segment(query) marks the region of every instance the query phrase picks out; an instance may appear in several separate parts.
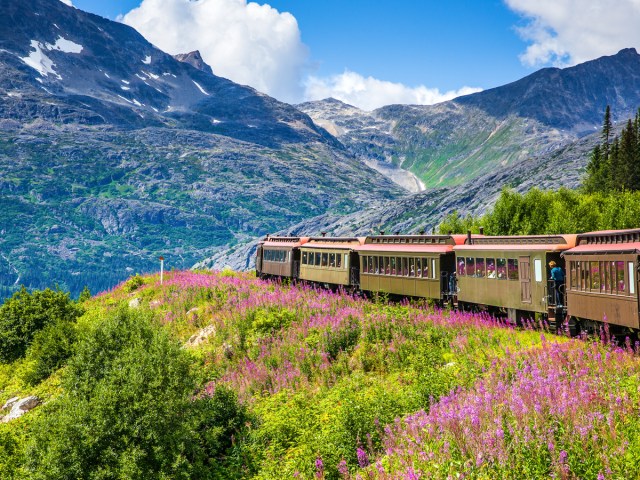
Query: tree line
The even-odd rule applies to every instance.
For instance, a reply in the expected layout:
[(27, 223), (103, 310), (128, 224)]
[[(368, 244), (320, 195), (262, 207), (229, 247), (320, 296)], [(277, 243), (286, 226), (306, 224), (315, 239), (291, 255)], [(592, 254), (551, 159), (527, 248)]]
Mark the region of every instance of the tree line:
[(600, 143), (594, 147), (587, 168), (587, 173), (583, 185), (585, 192), (591, 193), (596, 192), (615, 192), (625, 190), (635, 191), (640, 189), (640, 108), (633, 119), (629, 119), (619, 135), (614, 135), (610, 109), (608, 105), (605, 111)]

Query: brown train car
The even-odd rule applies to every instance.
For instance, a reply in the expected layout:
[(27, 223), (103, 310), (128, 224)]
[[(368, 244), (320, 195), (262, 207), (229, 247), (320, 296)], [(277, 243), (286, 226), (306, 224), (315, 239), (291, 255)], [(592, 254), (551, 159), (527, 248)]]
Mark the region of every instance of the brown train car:
[(490, 236), (475, 238), (465, 244), (454, 247), (456, 258), (456, 270), (458, 285), (458, 301), (460, 306), (476, 306), (506, 313), (511, 321), (516, 322), (524, 318), (533, 318), (537, 313), (553, 322), (557, 316), (563, 316), (563, 311), (557, 312), (553, 292), (553, 282), (549, 280), (550, 275), (549, 262), (553, 260), (564, 269), (561, 253), (575, 246), (576, 235), (541, 235), (539, 236)]
[(308, 241), (308, 237), (272, 237), (268, 236), (265, 240), (259, 243), (256, 252), (256, 273), (258, 277), (265, 278), (270, 276), (294, 279), (298, 278), (300, 262), (300, 246), (304, 244)]
[(592, 232), (578, 235), (576, 247), (566, 251), (563, 255), (567, 263), (567, 277), (568, 315), (577, 320), (579, 325), (586, 329), (591, 329), (601, 322), (620, 327), (639, 329), (639, 302), (638, 291), (640, 286), (638, 282), (640, 247), (640, 229), (628, 230)]
[(362, 239), (354, 237), (311, 237), (301, 248), (300, 279), (329, 286), (357, 287), (359, 280), (358, 275), (356, 247), (362, 244)]
[(364, 244), (357, 248), (360, 258), (360, 289), (369, 292), (382, 292), (409, 297), (420, 297), (443, 300), (449, 295), (449, 278), (455, 267), (454, 245), (465, 242), (466, 235), (381, 235), (366, 237)]

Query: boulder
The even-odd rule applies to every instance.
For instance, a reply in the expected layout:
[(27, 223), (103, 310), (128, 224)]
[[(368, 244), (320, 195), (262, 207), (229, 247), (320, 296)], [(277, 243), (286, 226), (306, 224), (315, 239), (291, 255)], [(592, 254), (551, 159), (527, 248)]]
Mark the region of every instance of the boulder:
[(9, 408), (15, 403), (19, 400), (19, 397), (12, 397), (6, 401), (1, 410), (3, 410)]
[(36, 396), (30, 396), (17, 401), (12, 404), (11, 410), (8, 415), (4, 416), (1, 421), (5, 423), (20, 417), (40, 404), (41, 400)]
[(129, 307), (135, 309), (135, 308), (139, 308), (140, 304), (140, 299), (136, 297), (136, 298), (131, 299), (129, 302)]

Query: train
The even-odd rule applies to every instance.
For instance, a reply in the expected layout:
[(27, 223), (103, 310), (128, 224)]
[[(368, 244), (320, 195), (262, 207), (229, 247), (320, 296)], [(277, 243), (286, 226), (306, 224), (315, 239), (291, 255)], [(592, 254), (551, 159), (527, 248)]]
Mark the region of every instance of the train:
[[(486, 311), (516, 324), (532, 321), (545, 321), (552, 327), (568, 327), (571, 333), (592, 332), (605, 325), (616, 335), (637, 335), (640, 328), (640, 282), (640, 228), (561, 235), (495, 236), (480, 234), (462, 234), (374, 235), (363, 237), (306, 237), (268, 236), (259, 242), (256, 251), (256, 274), (260, 277), (310, 283), (334, 289), (343, 289), (368, 295), (384, 294), (391, 297), (418, 298), (464, 310)], [(551, 279), (551, 269), (554, 265), (562, 269), (565, 275), (565, 282)]]

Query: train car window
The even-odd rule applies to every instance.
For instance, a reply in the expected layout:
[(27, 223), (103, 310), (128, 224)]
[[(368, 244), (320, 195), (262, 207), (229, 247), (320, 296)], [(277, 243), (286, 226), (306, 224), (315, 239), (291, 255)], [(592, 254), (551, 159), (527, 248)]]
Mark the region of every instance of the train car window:
[(320, 266), (321, 264), (321, 254), (320, 252), (316, 252), (314, 255), (315, 259), (314, 264), (316, 266)]
[(411, 277), (415, 277), (415, 259), (413, 258), (409, 258), (409, 276)]
[(475, 275), (475, 259), (471, 257), (467, 257), (466, 260), (466, 273), (465, 271), (466, 276), (474, 277)]
[(402, 270), (401, 259), (400, 257), (396, 257), (396, 275), (402, 275)]
[(600, 281), (600, 291), (601, 293), (605, 293), (607, 292), (608, 284), (609, 283), (607, 279), (607, 262), (600, 261), (599, 263)]
[(475, 273), (476, 277), (484, 277), (485, 275), (485, 259), (483, 258), (477, 258), (475, 259), (476, 265), (476, 271)]
[(465, 274), (465, 262), (464, 257), (458, 258), (457, 271), (458, 276), (464, 276)]
[(373, 273), (378, 274), (379, 274), (378, 262), (378, 258), (379, 257), (375, 256), (373, 258)]
[(408, 276), (408, 267), (407, 260), (409, 260), (405, 257), (403, 257), (402, 259), (401, 257), (402, 265), (402, 276)]
[(511, 280), (518, 280), (519, 278), (519, 271), (518, 260), (516, 259), (508, 259), (508, 279)]
[[(570, 289), (575, 290), (577, 287), (577, 263), (579, 262), (571, 261), (569, 263), (569, 273), (570, 281), (569, 286), (570, 284)], [(537, 259), (536, 262), (538, 261)]]
[(534, 269), (535, 281), (539, 283), (542, 282), (542, 263), (541, 259), (534, 259)]
[(370, 256), (368, 258), (368, 273), (374, 273), (373, 266), (373, 258), (374, 257)]
[(590, 276), (591, 278), (590, 287), (592, 291), (600, 291), (600, 279), (599, 262), (595, 261), (590, 261)]
[(349, 266), (348, 257), (349, 254), (345, 253), (344, 256), (344, 268), (347, 269), (348, 269)]
[(336, 254), (336, 268), (342, 268), (342, 255), (340, 254)]
[(436, 260), (437, 259), (433, 258), (431, 260), (431, 277), (432, 279), (436, 279)]
[(380, 256), (379, 255), (378, 260), (379, 272), (380, 274), (384, 274), (384, 257)]
[(580, 286), (581, 290), (586, 291), (589, 287), (589, 262), (582, 262), (580, 265), (580, 276), (581, 274), (580, 282)]
[(429, 274), (429, 259), (425, 258), (423, 258), (423, 266), (422, 277), (424, 278), (428, 278)]
[(487, 258), (486, 261), (486, 273), (488, 278), (496, 278), (496, 266), (495, 259), (491, 258)]
[(391, 275), (396, 275), (396, 258), (391, 256), (390, 261)]
[(415, 262), (416, 264), (416, 276), (418, 277), (422, 277), (422, 259), (420, 258), (416, 258)]
[(612, 290), (611, 273), (610, 263), (605, 261), (606, 262), (601, 262), (601, 272), (603, 272), (604, 282), (604, 287), (603, 289), (604, 293), (611, 293)]
[[(362, 262), (362, 272), (364, 273), (368, 273), (368, 257), (366, 256), (361, 256)], [(339, 258), (341, 259), (341, 255)]]
[(631, 294), (635, 294), (635, 277), (634, 272), (635, 274), (634, 263), (632, 262), (628, 262), (629, 287), (629, 293)]
[(302, 264), (306, 265), (307, 264), (307, 260), (308, 256), (307, 252), (302, 252)]
[(617, 294), (625, 294), (626, 288), (625, 282), (624, 261), (616, 261), (616, 274)]
[(507, 272), (506, 259), (504, 258), (498, 258), (497, 261), (497, 266), (496, 270), (498, 279), (506, 279), (507, 277)]
[(384, 257), (384, 273), (387, 275), (391, 274), (390, 273), (390, 261), (389, 257)]
[(327, 267), (328, 263), (328, 253), (322, 253), (321, 262), (322, 262), (321, 265), (323, 267)]
[(336, 254), (334, 253), (330, 253), (329, 256), (329, 267), (334, 268), (335, 268), (335, 258)]

